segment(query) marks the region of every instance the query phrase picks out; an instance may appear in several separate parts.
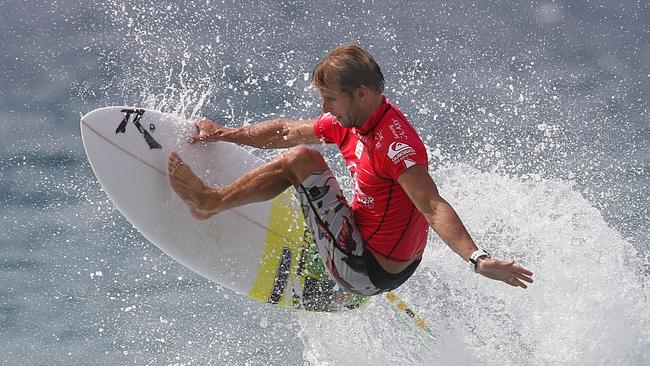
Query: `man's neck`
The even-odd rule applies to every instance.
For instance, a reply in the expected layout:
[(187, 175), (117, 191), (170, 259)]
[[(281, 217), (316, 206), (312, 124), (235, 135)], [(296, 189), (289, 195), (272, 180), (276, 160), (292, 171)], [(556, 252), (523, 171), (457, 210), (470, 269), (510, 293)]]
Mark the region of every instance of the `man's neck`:
[(372, 97), (367, 104), (367, 107), (363, 109), (363, 117), (360, 123), (359, 128), (363, 127), (363, 125), (369, 122), (369, 119), (374, 113), (381, 105), (383, 101), (383, 94), (377, 94)]

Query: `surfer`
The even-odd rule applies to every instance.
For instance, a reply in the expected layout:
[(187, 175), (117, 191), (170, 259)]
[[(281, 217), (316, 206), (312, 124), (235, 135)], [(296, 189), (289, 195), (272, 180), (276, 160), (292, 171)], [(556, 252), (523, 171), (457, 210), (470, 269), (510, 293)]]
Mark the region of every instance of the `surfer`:
[[(428, 157), (423, 143), (415, 130), (398, 108), (383, 95), (384, 79), (379, 66), (367, 51), (355, 45), (345, 45), (335, 49), (322, 59), (313, 71), (312, 82), (321, 94), (323, 114), (314, 119), (296, 120), (280, 118), (238, 128), (225, 127), (205, 118), (197, 119), (198, 134), (190, 138), (190, 142), (211, 141), (226, 141), (262, 148), (292, 148), (266, 164), (262, 165), (223, 187), (210, 187), (194, 174), (177, 153), (171, 153), (168, 165), (171, 186), (187, 205), (195, 219), (205, 219), (228, 209), (273, 198), (291, 186), (295, 187), (307, 223), (314, 234), (319, 252), (331, 275), (339, 285), (357, 294), (372, 295), (391, 290), (403, 284), (414, 272), (421, 261), (430, 226), (450, 248), (470, 264), (477, 273), (512, 286), (524, 288), (533, 281), (531, 272), (512, 261), (497, 260), (477, 247), (451, 205), (440, 196), (435, 183), (428, 172)], [(336, 143), (355, 182), (352, 205), (347, 202), (335, 177), (320, 153), (303, 145), (322, 143)]]

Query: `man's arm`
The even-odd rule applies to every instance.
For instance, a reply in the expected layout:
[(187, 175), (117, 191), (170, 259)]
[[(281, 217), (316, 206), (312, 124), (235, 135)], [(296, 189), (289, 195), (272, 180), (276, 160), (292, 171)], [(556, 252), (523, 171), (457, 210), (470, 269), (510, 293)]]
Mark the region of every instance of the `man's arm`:
[(192, 143), (202, 141), (227, 141), (252, 146), (259, 148), (285, 148), (303, 144), (316, 144), (320, 142), (313, 129), (314, 120), (293, 120), (282, 118), (274, 119), (237, 128), (230, 128), (222, 126), (206, 118), (201, 118), (194, 121), (198, 129), (198, 134), (191, 137), (189, 141)]
[[(466, 261), (477, 248), (475, 244), (455, 211), (439, 194), (435, 183), (424, 166), (417, 165), (408, 169), (398, 177), (398, 182), (418, 209), (425, 217), (430, 225), (449, 247)], [(533, 283), (532, 272), (514, 264), (514, 261), (505, 261), (483, 257), (478, 261), (477, 268), (478, 272), (486, 277), (504, 282), (512, 286), (527, 288), (525, 282)]]

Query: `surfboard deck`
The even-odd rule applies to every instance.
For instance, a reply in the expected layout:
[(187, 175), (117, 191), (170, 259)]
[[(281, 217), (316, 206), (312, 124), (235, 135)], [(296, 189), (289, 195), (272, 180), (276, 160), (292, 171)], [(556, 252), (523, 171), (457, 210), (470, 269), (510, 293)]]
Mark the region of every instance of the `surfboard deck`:
[(226, 211), (207, 220), (199, 221), (192, 218), (186, 206), (170, 187), (167, 172), (167, 160), (170, 153), (175, 150), (200, 178), (213, 186), (228, 184), (263, 161), (237, 145), (225, 142), (188, 144), (186, 139), (197, 131), (192, 122), (176, 116), (142, 108), (115, 106), (93, 110), (81, 118), (81, 135), (88, 159), (99, 182), (113, 203), (132, 225), (136, 228), (152, 243), (175, 260), (204, 277), (252, 299), (285, 308), (329, 312), (355, 309), (368, 301), (369, 297), (352, 295), (338, 288), (327, 272), (319, 256), (310, 231), (305, 225), (300, 205), (294, 197), (290, 189), (270, 201), (252, 204)]

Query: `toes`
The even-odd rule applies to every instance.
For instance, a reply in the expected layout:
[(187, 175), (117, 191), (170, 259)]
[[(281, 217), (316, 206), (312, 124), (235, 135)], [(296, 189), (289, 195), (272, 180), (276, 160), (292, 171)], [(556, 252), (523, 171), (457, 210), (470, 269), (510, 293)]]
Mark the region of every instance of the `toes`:
[(173, 152), (169, 155), (168, 162), (168, 169), (171, 171), (172, 168), (176, 165), (178, 156), (175, 152)]
[(199, 211), (196, 209), (190, 208), (190, 213), (193, 218), (197, 220), (205, 220), (210, 217), (204, 213)]
[(173, 166), (174, 166), (174, 162), (173, 153), (168, 157), (168, 171), (171, 171)]
[(184, 163), (183, 161), (180, 157), (176, 152), (172, 152), (169, 157), (168, 162), (168, 171), (170, 175), (173, 175), (180, 166), (185, 164)]

